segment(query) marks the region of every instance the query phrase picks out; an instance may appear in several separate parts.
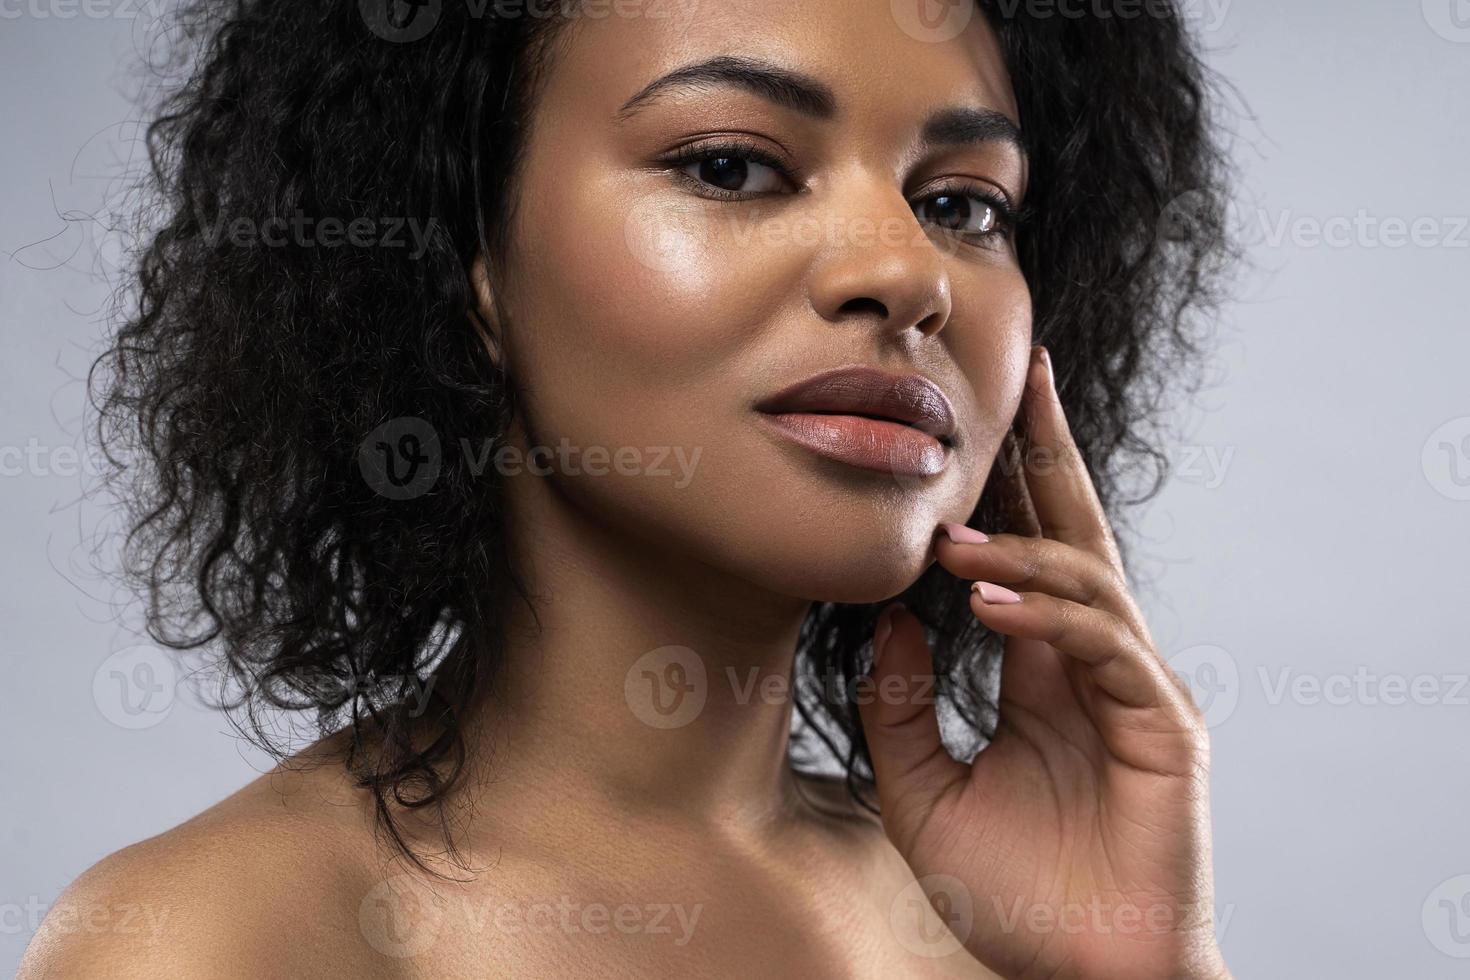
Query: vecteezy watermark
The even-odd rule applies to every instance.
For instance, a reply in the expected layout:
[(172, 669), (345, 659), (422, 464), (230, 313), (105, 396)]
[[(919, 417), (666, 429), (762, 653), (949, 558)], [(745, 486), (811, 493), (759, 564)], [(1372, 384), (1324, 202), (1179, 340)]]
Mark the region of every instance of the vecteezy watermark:
[(1235, 201), (1224, 202), (1221, 210), (1216, 210), (1215, 197), (1202, 191), (1187, 191), (1172, 201), (1162, 210), (1157, 225), (1157, 235), (1162, 241), (1209, 240), (1227, 239), (1243, 246), (1277, 249), (1289, 246), (1300, 249), (1470, 249), (1470, 215), (1383, 215), (1361, 208), (1350, 214), (1303, 214), (1289, 208), (1246, 207)]
[[(577, 446), (564, 436), (553, 446), (542, 445), (523, 448), (486, 438), (476, 447), (471, 439), (462, 438), (456, 443), (470, 475), (479, 478), (489, 469), (501, 476), (532, 476), (601, 477), (613, 475), (632, 477), (672, 478), (675, 489), (684, 489), (692, 483), (703, 447), (663, 446), (632, 447)], [(360, 473), (371, 489), (388, 499), (405, 500), (419, 497), (433, 489), (443, 470), (443, 452), (437, 431), (428, 421), (417, 417), (399, 417), (379, 425), (359, 444), (358, 459)]]
[(490, 441), (483, 442), (478, 453), (472, 452), (466, 440), (461, 440), (461, 448), (465, 451), (471, 473), (479, 477), (487, 467), (487, 459), (499, 475), (513, 476), (524, 472), (538, 476), (607, 476), (615, 473), (622, 476), (676, 477), (673, 486), (683, 490), (692, 480), (703, 448), (697, 446), (688, 452), (683, 446), (617, 447), (592, 446), (576, 447), (564, 436), (555, 446), (535, 446), (523, 451), (517, 447), (503, 444), (497, 447)]
[(372, 33), (384, 40), (396, 43), (409, 43), (426, 37), (442, 19), (447, 4), (460, 3), (469, 17), (479, 20), (489, 16), (499, 20), (540, 19), (605, 19), (609, 17), (661, 19), (683, 18), (687, 23), (700, 0), (358, 0), (358, 10), (365, 24)]
[(1436, 428), (1426, 439), (1421, 452), (1421, 466), (1425, 477), (1433, 489), (1447, 499), (1458, 501), (1470, 501), (1470, 416), (1462, 416), (1448, 421)]
[(1264, 665), (1257, 668), (1258, 677), (1268, 705), (1275, 706), (1288, 702), (1300, 706), (1400, 706), (1404, 705), (1470, 707), (1470, 673), (1422, 673), (1410, 675), (1392, 672), (1380, 673), (1360, 664), (1350, 671), (1319, 674), (1300, 672), (1290, 667), (1278, 667), (1273, 671)]
[(421, 219), (415, 216), (374, 218), (363, 216), (347, 218), (331, 216), (317, 218), (298, 210), (289, 216), (271, 216), (261, 220), (246, 216), (230, 218), (222, 214), (207, 222), (201, 222), (201, 239), (213, 248), (226, 241), (238, 248), (358, 248), (409, 249), (409, 259), (418, 260), (428, 251), (431, 238), (439, 227), (436, 218)]
[(1217, 938), (1222, 938), (1234, 914), (1234, 904), (1228, 904), (1221, 910), (1206, 905), (1166, 901), (1139, 903), (1132, 901), (1109, 901), (1095, 895), (1084, 901), (1057, 905), (1030, 903), (1019, 897), (1007, 902), (1000, 896), (991, 896), (994, 918), (1002, 932), (1010, 934), (1021, 932), (1045, 935), (1165, 935), (1210, 918)]
[(668, 645), (649, 651), (638, 658), (629, 668), (625, 676), (624, 691), (625, 702), (640, 721), (653, 728), (672, 729), (684, 727), (696, 719), (703, 709), (709, 694), (705, 666), (702, 658), (690, 648), (677, 645)]
[(69, 901), (51, 905), (34, 895), (30, 895), (24, 902), (0, 902), (0, 935), (33, 935), (45, 919), (52, 935), (65, 936), (78, 934), (144, 936), (149, 944), (159, 942), (165, 923), (175, 908), (147, 903), (80, 903)]
[(166, 10), (168, 0), (0, 0), (0, 20), (11, 20), (15, 19), (60, 20), (86, 19), (91, 20), (115, 19), (132, 20), (141, 18), (158, 19)]
[(359, 0), (358, 9), (364, 23), (372, 33), (384, 40), (397, 43), (407, 43), (423, 39), (437, 24), (443, 12), (443, 0)]
[(456, 898), (441, 895), (422, 878), (402, 873), (378, 883), (364, 897), (359, 906), (359, 925), (362, 935), (377, 953), (397, 959), (412, 958), (431, 949), (446, 926), (475, 935), (491, 930), (501, 935), (562, 934), (667, 936), (672, 945), (683, 947), (691, 941), (704, 905), (649, 901), (644, 903), (588, 901), (565, 894), (527, 901)]
[(1001, 17), (1009, 21), (1021, 17), (1032, 20), (1064, 19), (1073, 20), (1135, 20), (1142, 19), (1167, 20), (1178, 19), (1194, 24), (1204, 31), (1214, 31), (1223, 26), (1233, 0), (995, 0), (995, 7)]
[(1470, 249), (1470, 215), (1421, 215), (1413, 217), (1376, 215), (1360, 208), (1352, 215), (1317, 216), (1296, 214), (1289, 208), (1271, 213), (1264, 209), (1257, 209), (1256, 232), (1245, 239), (1249, 243), (1261, 243), (1274, 248), (1288, 244), (1300, 248), (1329, 248), (1398, 249), (1408, 247), (1424, 249)]
[(890, 904), (889, 917), (890, 928), (901, 945), (911, 953), (926, 958), (939, 958), (952, 955), (962, 950), (974, 926), (974, 902), (971, 892), (961, 880), (951, 875), (935, 873), (923, 876), (902, 889)]
[[(867, 675), (839, 675), (833, 672), (796, 674), (768, 672), (755, 665), (742, 670), (728, 664), (713, 676), (729, 687), (724, 699), (735, 705), (791, 705), (795, 700), (810, 701), (819, 698), (861, 706), (872, 703), (899, 704), (936, 704), (937, 678), (932, 674), (886, 674), (878, 681)], [(680, 728), (694, 721), (706, 706), (711, 692), (711, 674), (702, 657), (689, 647), (669, 645), (642, 654), (627, 671), (624, 682), (625, 700), (637, 718), (653, 728)]]
[[(925, 246), (939, 249), (943, 254), (954, 254), (964, 247), (963, 239), (910, 216), (853, 217), (830, 214), (823, 217), (808, 215), (798, 217), (772, 216), (754, 219), (729, 214), (715, 222), (693, 201), (654, 194), (631, 203), (624, 216), (624, 240), (634, 259), (653, 271), (671, 273), (717, 244), (736, 249), (763, 249), (833, 247), (882, 247)], [(978, 210), (998, 222), (999, 216), (981, 206)]]
[(360, 932), (374, 950), (391, 958), (407, 958), (419, 955), (431, 948), (437, 940), (443, 922), (445, 901), (427, 884), (412, 874), (400, 874), (379, 882), (360, 900), (358, 917)]
[[(1026, 20), (1134, 20), (1144, 18), (1163, 20), (1180, 19), (1198, 31), (1213, 32), (1223, 27), (1233, 0), (996, 0), (992, 8), (994, 14), (1005, 21)], [(955, 38), (967, 27), (978, 5), (972, 0), (891, 0), (890, 7), (893, 18), (903, 32), (916, 40), (939, 43)]]
[(33, 436), (23, 445), (0, 445), (0, 478), (11, 478), (25, 476), (42, 478), (53, 477), (69, 478), (82, 475), (97, 476), (103, 472), (99, 457), (84, 453), (72, 444), (46, 445)]
[(890, 9), (894, 21), (905, 34), (916, 40), (934, 43), (941, 43), (957, 37), (965, 30), (974, 14), (977, 4), (972, 0), (890, 0)]
[(1460, 874), (1447, 879), (1434, 887), (1425, 898), (1421, 912), (1421, 921), (1424, 934), (1430, 943), (1444, 955), (1459, 959), (1470, 958), (1470, 874)]
[(179, 679), (174, 659), (158, 647), (144, 644), (133, 646), (117, 651), (106, 658), (94, 673), (92, 687), (94, 703), (107, 720), (120, 728), (135, 730), (151, 728), (165, 720), (173, 709), (177, 698)]
[[(92, 685), (93, 701), (105, 719), (123, 729), (136, 730), (151, 728), (166, 720), (180, 701), (188, 701), (196, 707), (212, 707), (190, 683), (204, 674), (198, 669), (181, 669), (181, 654), (143, 643), (123, 649), (108, 656), (94, 672)], [(299, 691), (310, 690), (316, 698), (335, 696), (346, 700), (357, 699), (379, 705), (392, 704), (405, 706), (409, 717), (420, 717), (428, 710), (437, 678), (432, 675), (367, 673), (358, 675), (324, 676), (303, 669), (294, 679), (292, 672), (271, 675), (268, 682)]]
[(1184, 649), (1168, 658), (1169, 667), (1185, 682), (1208, 727), (1214, 728), (1229, 719), (1239, 704), (1249, 676), (1266, 708), (1288, 705), (1298, 707), (1470, 707), (1470, 672), (1381, 672), (1362, 664), (1329, 671), (1306, 671), (1291, 665), (1258, 665), (1253, 674), (1243, 676), (1235, 659), (1226, 648), (1212, 644), (1199, 644)]
[(811, 700), (817, 697), (859, 706), (877, 703), (892, 705), (936, 704), (937, 678), (932, 674), (906, 675), (888, 672), (878, 681), (868, 675), (839, 675), (829, 671), (818, 673), (801, 672), (793, 677), (787, 674), (762, 673), (759, 667), (750, 667), (742, 673), (727, 665), (722, 672), (731, 689), (734, 704), (787, 704), (796, 699)]
[(1470, 44), (1470, 0), (1421, 0), (1421, 8), (1424, 20), (1435, 34), (1446, 40), (1457, 43)]
[(581, 901), (564, 894), (553, 899), (525, 902), (504, 902), (492, 905), (490, 901), (465, 906), (467, 920), (476, 931), (488, 920), (496, 932), (509, 935), (521, 934), (602, 935), (606, 934), (667, 936), (672, 945), (682, 947), (691, 942), (704, 903), (691, 904), (660, 902), (639, 903), (625, 902), (611, 904), (598, 901)]
[(392, 500), (405, 500), (417, 498), (428, 492), (439, 479), (442, 462), (439, 436), (436, 429), (426, 420), (416, 417), (401, 417), (387, 421), (368, 434), (359, 445), (358, 457), (359, 469), (368, 486), (379, 495)]
[(1168, 658), (1168, 665), (1180, 679), (1187, 684), (1192, 698), (1202, 715), (1207, 727), (1212, 728), (1224, 723), (1234, 712), (1238, 704), (1241, 688), (1239, 669), (1234, 657), (1224, 648), (1213, 644), (1197, 644), (1181, 650)]
[(1222, 485), (1235, 455), (1236, 446), (1199, 445), (1176, 446), (1175, 459), (1171, 459), (1171, 471), (1174, 477), (1183, 482), (1198, 484), (1207, 489), (1216, 489)]

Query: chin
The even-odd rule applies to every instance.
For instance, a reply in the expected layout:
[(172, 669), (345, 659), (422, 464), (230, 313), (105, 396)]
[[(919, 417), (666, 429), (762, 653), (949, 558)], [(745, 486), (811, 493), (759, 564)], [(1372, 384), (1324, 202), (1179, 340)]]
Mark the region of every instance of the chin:
[(809, 601), (860, 604), (881, 602), (896, 596), (917, 581), (934, 559), (932, 543), (937, 523), (945, 518), (929, 507), (914, 507), (911, 513), (896, 514), (891, 507), (875, 508), (870, 501), (851, 501), (847, 508), (825, 507), (820, 523), (789, 519), (769, 528), (764, 540), (748, 542), (755, 560), (747, 575), (771, 591)]

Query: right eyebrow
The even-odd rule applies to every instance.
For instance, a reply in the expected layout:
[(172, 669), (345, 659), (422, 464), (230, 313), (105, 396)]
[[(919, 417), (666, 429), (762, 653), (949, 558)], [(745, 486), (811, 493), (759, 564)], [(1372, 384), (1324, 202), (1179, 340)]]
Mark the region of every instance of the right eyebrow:
[(759, 59), (719, 56), (672, 71), (649, 83), (620, 107), (617, 113), (619, 119), (625, 121), (670, 88), (712, 84), (740, 87), (770, 101), (816, 119), (828, 120), (836, 116), (837, 104), (831, 89), (815, 78)]

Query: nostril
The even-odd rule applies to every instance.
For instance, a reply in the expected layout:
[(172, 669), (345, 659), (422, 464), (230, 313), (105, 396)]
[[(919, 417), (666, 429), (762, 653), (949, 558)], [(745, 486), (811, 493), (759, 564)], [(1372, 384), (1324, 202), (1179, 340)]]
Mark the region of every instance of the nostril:
[(885, 319), (889, 317), (889, 311), (881, 301), (868, 297), (857, 297), (844, 302), (838, 312), (871, 313)]

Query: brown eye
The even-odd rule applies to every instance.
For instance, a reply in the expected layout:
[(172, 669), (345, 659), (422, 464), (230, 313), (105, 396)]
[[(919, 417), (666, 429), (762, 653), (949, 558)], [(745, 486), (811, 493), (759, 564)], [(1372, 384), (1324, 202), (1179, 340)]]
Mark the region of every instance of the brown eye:
[(700, 182), (722, 191), (730, 193), (751, 194), (777, 192), (783, 189), (785, 182), (784, 176), (772, 166), (744, 157), (721, 151), (690, 162), (684, 166), (685, 172)]
[(997, 231), (1001, 224), (1001, 216), (997, 208), (975, 195), (944, 193), (925, 199), (914, 210), (920, 218), (947, 230), (973, 235), (987, 235)]
[(718, 157), (699, 162), (696, 176), (702, 181), (729, 191), (739, 191), (749, 175), (749, 168), (745, 161), (731, 157)]

